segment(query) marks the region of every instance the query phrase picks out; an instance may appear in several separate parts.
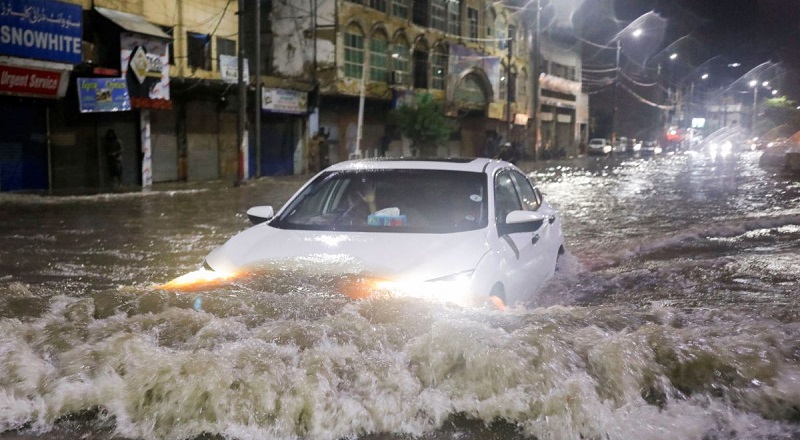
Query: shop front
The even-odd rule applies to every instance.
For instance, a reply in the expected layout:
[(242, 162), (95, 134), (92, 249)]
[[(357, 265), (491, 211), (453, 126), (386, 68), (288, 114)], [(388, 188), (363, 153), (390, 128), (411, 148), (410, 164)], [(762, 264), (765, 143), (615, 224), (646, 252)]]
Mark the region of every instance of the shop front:
[[(52, 172), (50, 136), (50, 116), (67, 92), (70, 71), (81, 62), (82, 12), (79, 6), (55, 1), (33, 0), (5, 0), (0, 18), (0, 28), (4, 31), (0, 35), (0, 191), (35, 191), (52, 189)], [(35, 9), (36, 17), (31, 15)]]

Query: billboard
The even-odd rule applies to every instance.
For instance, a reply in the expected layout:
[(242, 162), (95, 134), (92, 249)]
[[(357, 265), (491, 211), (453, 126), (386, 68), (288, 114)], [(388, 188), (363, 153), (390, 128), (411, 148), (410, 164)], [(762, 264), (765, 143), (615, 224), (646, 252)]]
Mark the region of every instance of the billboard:
[(52, 0), (0, 0), (0, 55), (35, 59), (72, 64), (80, 64), (82, 60), (82, 10), (80, 6)]
[(77, 78), (80, 111), (83, 113), (96, 112), (108, 112), (127, 111), (131, 109), (130, 99), (126, 83), (123, 78)]

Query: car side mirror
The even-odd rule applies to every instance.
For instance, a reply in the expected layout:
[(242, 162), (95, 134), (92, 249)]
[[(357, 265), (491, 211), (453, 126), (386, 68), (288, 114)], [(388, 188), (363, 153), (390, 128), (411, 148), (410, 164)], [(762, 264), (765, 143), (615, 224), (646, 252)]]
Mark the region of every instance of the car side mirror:
[(499, 236), (502, 236), (513, 233), (528, 232), (534, 232), (541, 228), (547, 216), (535, 211), (515, 210), (507, 214), (505, 221), (505, 223), (498, 224), (498, 232)]
[(268, 206), (258, 206), (252, 207), (247, 210), (247, 214), (250, 221), (255, 225), (262, 223), (269, 220), (274, 217), (274, 211), (272, 206), (266, 205)]
[(537, 222), (545, 220), (548, 217), (536, 211), (515, 210), (509, 213), (506, 218), (506, 224), (513, 224), (528, 223)]

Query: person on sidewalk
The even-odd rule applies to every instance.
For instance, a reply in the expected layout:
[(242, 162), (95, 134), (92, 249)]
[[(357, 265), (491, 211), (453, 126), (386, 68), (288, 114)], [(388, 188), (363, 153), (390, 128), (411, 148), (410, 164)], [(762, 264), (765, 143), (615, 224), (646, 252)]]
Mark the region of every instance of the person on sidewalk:
[(122, 145), (113, 129), (108, 129), (105, 135), (104, 146), (107, 154), (109, 174), (112, 186), (117, 187), (121, 185), (122, 181), (122, 171), (123, 169), (121, 156), (122, 152)]

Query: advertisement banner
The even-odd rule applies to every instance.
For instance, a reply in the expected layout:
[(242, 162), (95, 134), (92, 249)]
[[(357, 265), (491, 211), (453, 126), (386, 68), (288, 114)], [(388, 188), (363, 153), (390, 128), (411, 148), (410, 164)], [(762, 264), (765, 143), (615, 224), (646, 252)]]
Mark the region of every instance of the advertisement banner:
[(126, 80), (131, 101), (133, 108), (169, 108), (170, 92), (168, 41), (140, 34), (122, 33), (120, 37), (122, 79)]
[(448, 61), (448, 83), (455, 85), (466, 70), (479, 70), (483, 72), (492, 86), (493, 96), (493, 100), (499, 100), (500, 69), (501, 65), (500, 58), (486, 55), (475, 51), (464, 46), (453, 43), (450, 47), (450, 53)]
[(80, 6), (53, 0), (0, 0), (0, 55), (37, 59), (72, 64), (80, 64), (82, 60), (82, 10)]
[(269, 112), (298, 114), (307, 113), (308, 107), (307, 93), (294, 90), (269, 88), (262, 88), (262, 109)]
[[(229, 55), (220, 54), (218, 57), (219, 59), (219, 68), (222, 81), (229, 83), (238, 83), (238, 57)], [(245, 82), (249, 82), (248, 59), (244, 58), (243, 64), (244, 68), (243, 79)]]
[(47, 98), (56, 98), (64, 95), (66, 90), (65, 83), (66, 72), (6, 65), (0, 64), (0, 94), (8, 94)]
[(130, 98), (125, 80), (121, 78), (77, 78), (80, 112), (84, 113), (97, 112), (110, 112), (127, 111), (131, 110)]

